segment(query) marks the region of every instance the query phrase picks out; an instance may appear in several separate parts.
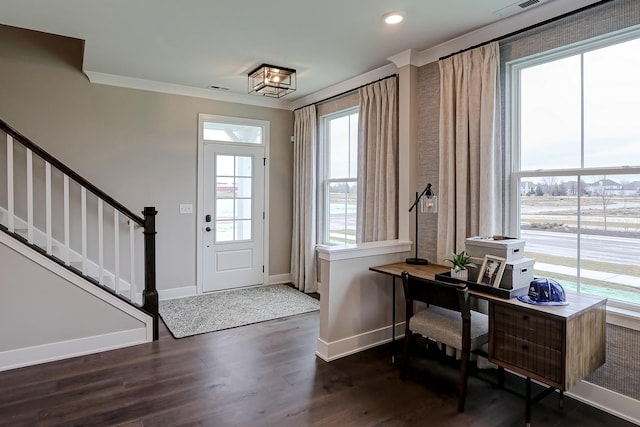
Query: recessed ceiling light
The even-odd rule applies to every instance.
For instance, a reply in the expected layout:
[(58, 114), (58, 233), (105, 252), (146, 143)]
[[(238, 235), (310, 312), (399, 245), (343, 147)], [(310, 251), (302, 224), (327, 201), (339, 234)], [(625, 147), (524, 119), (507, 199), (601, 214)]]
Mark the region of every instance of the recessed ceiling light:
[(399, 23), (403, 20), (403, 16), (401, 14), (394, 12), (384, 15), (384, 22), (391, 25)]

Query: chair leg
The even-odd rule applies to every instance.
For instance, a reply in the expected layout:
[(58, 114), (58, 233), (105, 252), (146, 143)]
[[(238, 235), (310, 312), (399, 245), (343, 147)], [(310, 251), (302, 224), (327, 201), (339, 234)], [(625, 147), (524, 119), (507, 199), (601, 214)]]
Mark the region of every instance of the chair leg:
[(463, 350), (462, 352), (460, 366), (460, 375), (458, 391), (458, 412), (463, 412), (465, 404), (467, 390), (468, 368), (469, 361), (470, 357), (470, 350)]
[(406, 375), (408, 371), (409, 363), (409, 357), (411, 342), (413, 338), (413, 334), (409, 331), (406, 331), (404, 339), (403, 348), (402, 362), (401, 377), (402, 379), (406, 378)]

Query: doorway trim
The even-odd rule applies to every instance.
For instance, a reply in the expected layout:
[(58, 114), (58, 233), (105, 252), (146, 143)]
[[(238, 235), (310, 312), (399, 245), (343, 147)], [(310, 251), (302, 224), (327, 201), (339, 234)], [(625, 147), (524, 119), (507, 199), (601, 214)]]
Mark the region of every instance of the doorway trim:
[[(264, 195), (263, 262), (264, 266), (263, 279), (263, 285), (269, 284), (269, 183), (270, 169), (269, 165), (270, 125), (269, 121), (199, 113), (198, 118), (197, 176), (197, 195), (195, 227), (196, 237), (196, 295), (203, 295), (204, 262), (203, 243), (204, 215), (204, 144), (203, 125), (205, 121), (252, 126), (258, 126), (263, 128), (263, 140), (261, 145), (264, 149), (265, 162), (264, 169)], [(220, 142), (225, 145), (234, 144), (227, 142)], [(243, 145), (247, 143), (237, 143)]]

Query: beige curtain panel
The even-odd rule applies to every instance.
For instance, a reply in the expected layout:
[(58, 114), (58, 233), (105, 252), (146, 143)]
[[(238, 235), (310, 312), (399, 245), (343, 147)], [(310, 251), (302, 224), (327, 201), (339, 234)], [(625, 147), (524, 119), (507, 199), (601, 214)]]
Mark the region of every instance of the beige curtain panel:
[(441, 60), (439, 64), (441, 88), (439, 136), (439, 203), (437, 253), (438, 262), (443, 264), (453, 251), (464, 250), (465, 238), (478, 235), (488, 236), (502, 231), (502, 183), (501, 150), (499, 127), (499, 49), (497, 41), (484, 46)]
[(291, 259), (291, 280), (294, 286), (307, 293), (317, 292), (317, 285), (315, 252), (316, 240), (316, 196), (315, 192), (316, 182), (316, 105), (310, 105), (294, 112), (294, 154), (293, 177), (293, 221)]
[(358, 147), (359, 154), (358, 171), (358, 221), (356, 237), (358, 242), (382, 241), (398, 238), (398, 122), (397, 77), (392, 77), (360, 88)]

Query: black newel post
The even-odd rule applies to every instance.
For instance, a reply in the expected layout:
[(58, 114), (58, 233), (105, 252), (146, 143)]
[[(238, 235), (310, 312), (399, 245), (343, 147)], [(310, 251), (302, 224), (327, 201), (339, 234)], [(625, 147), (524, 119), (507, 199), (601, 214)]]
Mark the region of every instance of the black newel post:
[(156, 288), (156, 256), (155, 237), (156, 233), (155, 226), (155, 217), (158, 212), (155, 209), (155, 207), (145, 207), (143, 213), (145, 221), (144, 230), (144, 246), (145, 268), (145, 288), (143, 292), (143, 308), (153, 316), (153, 339), (158, 341), (159, 335), (159, 311), (158, 294)]

